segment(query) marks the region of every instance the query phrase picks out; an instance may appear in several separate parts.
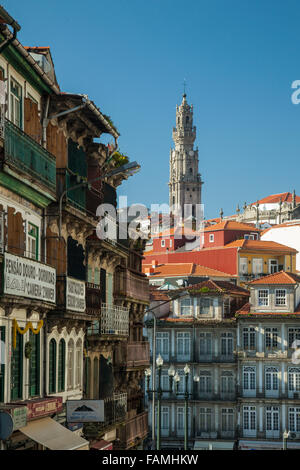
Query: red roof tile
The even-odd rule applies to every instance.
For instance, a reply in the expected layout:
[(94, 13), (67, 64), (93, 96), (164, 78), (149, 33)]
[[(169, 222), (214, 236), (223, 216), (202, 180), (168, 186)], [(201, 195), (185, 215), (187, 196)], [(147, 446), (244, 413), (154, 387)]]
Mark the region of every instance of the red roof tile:
[(233, 220), (224, 220), (219, 223), (209, 226), (204, 229), (204, 231), (208, 231), (227, 230), (238, 230), (245, 231), (260, 232), (260, 229), (256, 228), (254, 224), (252, 224), (237, 222)]
[[(166, 264), (161, 264), (154, 268), (154, 272), (150, 277), (167, 277), (190, 276), (199, 276), (231, 278), (235, 276), (233, 276), (224, 272), (204, 266), (193, 263), (170, 263)], [(143, 264), (143, 272), (146, 272), (147, 268), (152, 267), (152, 264)], [(144, 252), (144, 255), (149, 254)]]
[[(292, 202), (293, 194), (289, 192), (283, 192), (285, 193), (281, 193), (268, 196), (262, 199), (255, 202), (251, 203), (251, 205), (256, 205), (257, 203), (262, 204), (268, 204), (279, 203), (280, 197), (282, 201), (283, 202)], [(300, 197), (296, 195), (296, 203), (300, 203)]]
[(273, 252), (273, 251), (289, 253), (297, 253), (298, 251), (293, 248), (287, 246), (273, 241), (261, 240), (253, 240), (239, 239), (241, 240), (236, 240), (225, 245), (227, 248), (234, 247), (240, 247), (244, 251), (264, 251)]
[(276, 273), (261, 277), (261, 278), (253, 280), (248, 284), (253, 285), (262, 284), (266, 285), (281, 284), (283, 285), (294, 284), (300, 283), (300, 278), (297, 274), (285, 272), (286, 271), (281, 271)]

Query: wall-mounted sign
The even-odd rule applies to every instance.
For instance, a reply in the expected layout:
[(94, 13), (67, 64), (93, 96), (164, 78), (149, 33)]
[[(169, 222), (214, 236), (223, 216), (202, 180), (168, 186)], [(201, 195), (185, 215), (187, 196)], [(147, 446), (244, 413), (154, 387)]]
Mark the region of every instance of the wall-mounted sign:
[(73, 278), (67, 277), (66, 280), (66, 306), (67, 310), (71, 310), (79, 312), (85, 312), (86, 307), (85, 298), (85, 282), (77, 280)]
[(49, 266), (32, 260), (7, 253), (4, 253), (4, 294), (19, 296), (41, 300), (47, 302), (56, 303), (56, 270)]
[(78, 422), (82, 423), (85, 422), (104, 422), (104, 400), (66, 400), (67, 414), (67, 423)]
[(0, 408), (0, 413), (5, 412), (9, 413), (13, 421), (13, 431), (14, 431), (22, 427), (26, 426), (27, 422), (27, 408), (26, 406), (18, 405), (1, 405)]
[(41, 417), (45, 417), (54, 414), (59, 413), (63, 409), (62, 397), (42, 398), (33, 400), (29, 400), (19, 404), (25, 405), (27, 410), (27, 421), (37, 418)]

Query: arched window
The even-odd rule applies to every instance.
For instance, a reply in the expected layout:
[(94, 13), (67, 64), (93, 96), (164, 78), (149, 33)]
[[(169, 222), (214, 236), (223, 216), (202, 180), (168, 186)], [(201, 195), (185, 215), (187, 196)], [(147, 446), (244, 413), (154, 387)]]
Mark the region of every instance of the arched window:
[(68, 373), (67, 386), (68, 390), (73, 389), (74, 387), (74, 343), (73, 339), (70, 339), (68, 343), (68, 357), (67, 361)]
[(75, 384), (78, 388), (82, 386), (82, 364), (83, 360), (82, 349), (82, 340), (80, 339), (79, 338), (76, 344), (76, 371)]
[(12, 348), (11, 365), (11, 400), (22, 399), (23, 393), (23, 351), (24, 347), (23, 336), (17, 332), (16, 339), (16, 348)]
[(85, 395), (87, 399), (92, 398), (90, 395), (90, 390), (91, 372), (91, 361), (89, 357), (86, 358), (85, 369)]
[(31, 345), (31, 354), (29, 360), (29, 394), (32, 398), (32, 396), (38, 396), (40, 393), (40, 333), (34, 334), (30, 329), (29, 336), (29, 341)]
[(66, 345), (64, 339), (61, 339), (59, 343), (58, 360), (58, 391), (61, 392), (65, 390), (65, 365), (66, 349)]
[(56, 343), (55, 339), (51, 339), (50, 343), (49, 344), (49, 393), (55, 393), (56, 391)]
[(189, 172), (192, 174), (193, 173), (193, 169), (191, 168), (190, 167)]

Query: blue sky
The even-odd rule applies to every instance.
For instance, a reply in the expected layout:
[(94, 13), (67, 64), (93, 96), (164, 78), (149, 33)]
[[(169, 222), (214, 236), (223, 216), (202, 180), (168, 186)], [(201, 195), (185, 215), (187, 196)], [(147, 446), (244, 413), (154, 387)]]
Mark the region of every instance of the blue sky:
[(3, 0), (2, 4), (23, 27), (17, 36), (23, 45), (51, 47), (59, 83), (63, 91), (85, 93), (107, 114), (111, 116), (121, 135), (119, 141), (121, 150), (142, 165), (142, 170), (120, 187), (119, 195), (128, 195), (128, 201), (147, 204), (168, 202), (169, 150), (172, 143), (172, 127), (175, 123), (176, 104), (181, 102), (183, 79), (187, 79), (187, 98), (194, 106), (194, 122), (197, 127), (197, 144), (199, 148), (199, 170), (204, 181), (203, 196), (206, 218), (217, 217), (221, 206), (226, 215), (234, 213), (237, 203), (252, 202), (267, 195), (295, 189), (300, 196), (299, 170), (300, 142), (300, 106), (291, 103), (292, 82), (300, 78), (299, 42), (300, 2), (296, 0), (193, 0), (184, 2), (177, 0), (88, 0), (84, 2), (77, 0)]

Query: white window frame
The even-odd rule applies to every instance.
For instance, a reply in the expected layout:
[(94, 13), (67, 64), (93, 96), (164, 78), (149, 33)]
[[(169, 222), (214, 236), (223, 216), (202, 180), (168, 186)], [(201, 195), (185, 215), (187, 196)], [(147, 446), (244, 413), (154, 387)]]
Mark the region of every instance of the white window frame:
[(244, 406), (243, 409), (243, 435), (246, 437), (255, 437), (256, 435), (257, 426), (256, 413), (256, 407), (254, 406)]
[[(191, 337), (190, 332), (177, 332), (176, 337), (176, 341), (177, 357), (187, 358), (185, 360), (189, 360), (191, 352)], [(180, 348), (181, 348), (180, 344), (182, 341), (182, 352), (179, 352)]]
[[(275, 289), (275, 306), (287, 306), (287, 290), (285, 289)], [(278, 296), (278, 293), (283, 293), (284, 291), (284, 296)], [(284, 300), (284, 303), (280, 302), (278, 304), (278, 300)]]
[(243, 336), (243, 348), (246, 350), (254, 350), (256, 347), (256, 331), (255, 327), (249, 326), (248, 327), (244, 327), (242, 332)]
[(252, 274), (257, 275), (259, 275), (263, 273), (263, 258), (253, 258), (252, 261)]
[[(259, 289), (258, 292), (258, 306), (261, 307), (265, 307), (269, 306), (269, 289)], [(264, 295), (261, 295), (261, 293), (264, 293)]]
[(211, 408), (207, 408), (201, 407), (199, 410), (199, 434), (202, 433), (212, 432), (214, 428), (213, 425), (214, 421), (213, 420), (213, 409)]
[(157, 332), (156, 335), (156, 353), (161, 355), (163, 359), (167, 359), (169, 358), (170, 344), (170, 336), (169, 332)]
[[(10, 111), (9, 116), (12, 123), (21, 129), (23, 128), (22, 122), (23, 110), (23, 91), (22, 86), (14, 77), (10, 77), (10, 96), (9, 101)], [(16, 87), (20, 89), (21, 94), (18, 97), (12, 90), (12, 84)], [(17, 114), (19, 113), (19, 121), (16, 114), (16, 108), (19, 107), (19, 110)]]
[(161, 247), (165, 247), (165, 239), (164, 239), (162, 240), (161, 241)]
[(239, 262), (239, 267), (240, 275), (247, 275), (248, 273), (248, 258), (246, 257), (240, 257)]
[(214, 242), (214, 234), (210, 234), (209, 237), (209, 242), (212, 243)]
[(264, 331), (265, 341), (265, 349), (266, 351), (276, 349), (278, 348), (278, 334), (279, 336), (278, 328), (276, 327), (265, 327), (265, 333)]
[[(278, 260), (276, 259), (269, 259), (269, 272), (270, 274), (274, 274), (274, 273), (278, 272)], [(270, 267), (273, 267), (276, 266), (276, 270), (275, 271)], [(275, 262), (275, 264), (271, 263), (274, 262)]]
[(300, 433), (300, 407), (289, 407), (288, 412), (288, 417), (289, 429), (290, 431)]

